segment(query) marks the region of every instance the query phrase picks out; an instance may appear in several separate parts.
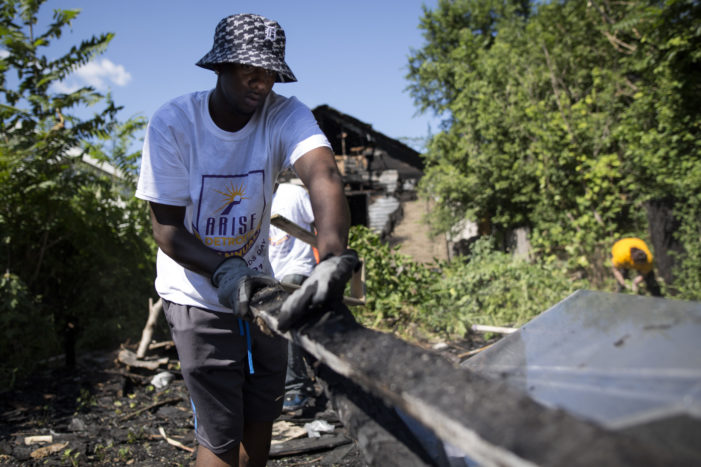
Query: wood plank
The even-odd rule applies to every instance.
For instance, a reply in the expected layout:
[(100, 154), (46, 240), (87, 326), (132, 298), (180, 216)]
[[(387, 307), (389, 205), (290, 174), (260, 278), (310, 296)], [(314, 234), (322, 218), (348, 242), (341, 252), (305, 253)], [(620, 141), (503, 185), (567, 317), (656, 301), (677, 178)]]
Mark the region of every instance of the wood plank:
[(317, 247), (317, 242), (316, 235), (310, 231), (307, 230), (281, 215), (276, 214), (271, 217), (271, 224), (297, 238), (314, 247)]
[(135, 353), (127, 349), (121, 349), (118, 355), (118, 360), (126, 365), (133, 367), (145, 368), (150, 370), (154, 370), (158, 369), (160, 365), (164, 365), (168, 363), (169, 359), (166, 357), (160, 358), (153, 360), (142, 360), (137, 357)]
[(343, 434), (335, 434), (331, 435), (325, 435), (318, 438), (306, 438), (294, 439), (278, 444), (272, 445), (269, 454), (270, 458), (282, 457), (310, 452), (331, 449), (338, 446), (352, 443), (352, 440)]
[(316, 364), (316, 377), (322, 384), (341, 422), (356, 442), (368, 465), (386, 466), (395, 464), (400, 458), (402, 467), (423, 467), (434, 464), (430, 456), (393, 409), (375, 396), (364, 391), (361, 387), (322, 364)]
[[(575, 417), (563, 411), (542, 406), (525, 394), (452, 363), (435, 353), (410, 344), (391, 335), (364, 328), (355, 321), (347, 307), (341, 304), (316, 318), (314, 322), (282, 335), (295, 342), (336, 373), (345, 377), (388, 404), (401, 410), (431, 430), (442, 440), (466, 452), (472, 460), (488, 465), (529, 466), (652, 465), (679, 464), (679, 459), (653, 445), (644, 445), (628, 437)], [(266, 289), (255, 295), (251, 303), (254, 315), (265, 322), (270, 329), (277, 332), (277, 314), (286, 294), (278, 289)], [(395, 459), (395, 465), (402, 465), (402, 459)]]

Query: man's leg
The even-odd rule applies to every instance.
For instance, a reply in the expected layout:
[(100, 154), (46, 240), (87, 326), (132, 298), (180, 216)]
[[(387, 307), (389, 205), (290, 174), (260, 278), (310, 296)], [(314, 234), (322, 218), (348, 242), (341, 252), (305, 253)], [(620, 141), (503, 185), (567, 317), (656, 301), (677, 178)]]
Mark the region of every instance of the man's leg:
[(263, 467), (266, 465), (271, 444), (272, 430), (273, 422), (247, 422), (244, 426), (244, 430), (243, 441), (240, 446), (238, 462), (241, 467)]
[(308, 379), (306, 366), (301, 349), (297, 345), (290, 341), (288, 344), (288, 356), (287, 369), (285, 383), (285, 389), (286, 393), (292, 393), (301, 394)]
[(222, 454), (217, 455), (210, 450), (200, 444), (198, 447), (195, 467), (239, 467), (239, 456), (237, 455), (239, 451), (238, 445), (233, 449)]
[(199, 443), (196, 466), (238, 466), (239, 440), (243, 439), (244, 421), (242, 390), (248, 367), (246, 338), (243, 334), (244, 324), (230, 313), (221, 313), (189, 306), (175, 304), (164, 300), (164, 313), (171, 329), (171, 334), (176, 345), (184, 379), (190, 394), (193, 410), (196, 437)]
[[(311, 383), (308, 373), (307, 364), (304, 350), (289, 340), (288, 345), (288, 358), (285, 385), (285, 402), (283, 406), (283, 412), (289, 412), (298, 410), (308, 401), (309, 397), (313, 396), (308, 389)], [(296, 274), (290, 274), (283, 277), (281, 281), (282, 282), (300, 285), (306, 280), (307, 276)]]
[(248, 422), (244, 426), (243, 442), (235, 448), (222, 454), (216, 454), (202, 445), (198, 447), (196, 463), (196, 467), (264, 467), (267, 462), (270, 449), (273, 422)]

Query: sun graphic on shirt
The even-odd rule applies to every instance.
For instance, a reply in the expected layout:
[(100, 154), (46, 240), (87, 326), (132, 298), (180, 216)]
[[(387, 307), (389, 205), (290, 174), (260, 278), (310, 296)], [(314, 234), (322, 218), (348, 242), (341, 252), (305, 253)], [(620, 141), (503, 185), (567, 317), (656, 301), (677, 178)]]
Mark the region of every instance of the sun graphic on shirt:
[(244, 195), (245, 195), (245, 185), (241, 184), (237, 186), (232, 183), (227, 187), (225, 192), (216, 190), (215, 191), (223, 196), (226, 202), (220, 207), (221, 215), (228, 215), (234, 206), (240, 204), (242, 200), (247, 199)]

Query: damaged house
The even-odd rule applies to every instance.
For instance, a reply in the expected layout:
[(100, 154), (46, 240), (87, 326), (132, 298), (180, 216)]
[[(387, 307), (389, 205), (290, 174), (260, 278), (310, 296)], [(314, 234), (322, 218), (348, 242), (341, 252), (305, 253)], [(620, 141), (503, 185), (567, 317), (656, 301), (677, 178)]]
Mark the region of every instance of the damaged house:
[(313, 108), (313, 113), (332, 146), (336, 158), (336, 162), (343, 177), (347, 197), (351, 212), (351, 224), (356, 225), (365, 225), (383, 238), (389, 236), (395, 224), (402, 216), (401, 201), (414, 198), (416, 185), (423, 172), (423, 161), (418, 152), (401, 142), (374, 130), (372, 126), (326, 105)]

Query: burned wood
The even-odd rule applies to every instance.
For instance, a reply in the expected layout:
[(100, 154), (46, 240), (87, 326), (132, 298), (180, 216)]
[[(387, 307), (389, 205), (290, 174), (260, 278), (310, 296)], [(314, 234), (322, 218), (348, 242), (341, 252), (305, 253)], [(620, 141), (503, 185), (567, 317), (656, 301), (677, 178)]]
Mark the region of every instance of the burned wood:
[(180, 442), (171, 438), (167, 436), (163, 427), (159, 425), (158, 429), (160, 434), (165, 441), (169, 444), (178, 448), (186, 451), (191, 453), (196, 452), (194, 448), (186, 446)]
[(135, 353), (126, 349), (121, 349), (118, 355), (118, 360), (123, 363), (131, 367), (135, 367), (144, 368), (151, 370), (156, 370), (160, 365), (167, 364), (169, 360), (167, 357), (160, 358), (155, 360), (142, 360), (137, 357)]
[[(362, 298), (356, 298), (349, 296), (344, 296), (343, 301), (346, 305), (351, 306), (360, 306), (365, 305), (365, 299), (363, 294)], [(302, 286), (285, 282), (281, 282), (280, 284), (286, 292), (291, 293), (300, 288)]]
[(339, 446), (352, 443), (352, 440), (343, 434), (337, 434), (324, 436), (317, 438), (308, 438), (294, 439), (278, 444), (272, 445), (269, 454), (270, 458), (282, 457), (330, 449)]
[(161, 298), (154, 304), (152, 299), (149, 297), (149, 315), (145, 326), (142, 332), (142, 336), (135, 356), (139, 359), (143, 359), (153, 336), (154, 328), (158, 317), (163, 307), (163, 303)]
[(283, 216), (277, 214), (272, 216), (271, 220), (271, 224), (288, 233), (308, 244), (315, 247), (317, 242), (316, 235), (291, 221)]
[[(357, 323), (348, 309), (340, 303), (336, 310), (330, 310), (314, 322), (283, 336), (295, 342), (335, 372), (351, 380), (373, 395), (402, 411), (435, 433), (438, 438), (462, 450), (474, 461), (491, 465), (659, 465), (675, 463), (672, 455), (559, 410), (542, 406), (523, 393), (451, 363), (437, 355), (407, 343), (391, 335), (367, 329)], [(272, 331), (277, 331), (277, 313), (286, 293), (277, 290), (267, 289), (255, 295), (251, 303), (254, 314), (265, 321)], [(401, 459), (393, 459), (395, 465), (404, 465)]]
[(369, 465), (393, 465), (397, 459), (401, 459), (401, 464), (406, 467), (431, 465), (431, 459), (411, 432), (393, 409), (376, 397), (364, 391), (351, 381), (322, 364), (317, 366), (317, 375), (343, 424), (357, 443)]

